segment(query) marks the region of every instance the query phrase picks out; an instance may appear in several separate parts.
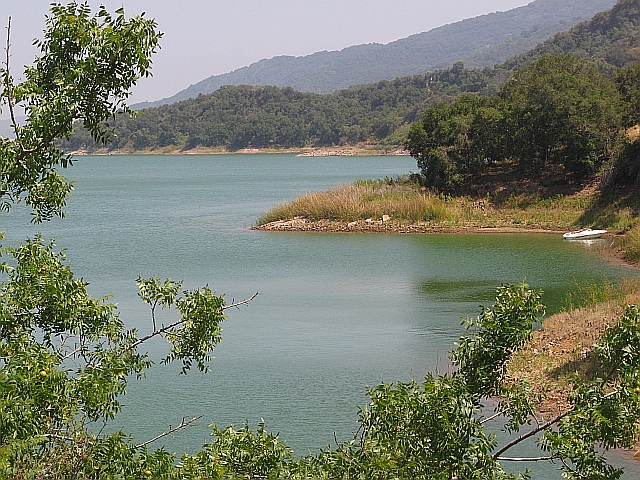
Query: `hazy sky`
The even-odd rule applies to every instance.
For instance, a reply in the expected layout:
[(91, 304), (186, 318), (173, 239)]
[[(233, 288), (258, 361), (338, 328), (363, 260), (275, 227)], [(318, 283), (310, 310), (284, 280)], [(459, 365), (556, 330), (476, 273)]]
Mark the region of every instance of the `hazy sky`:
[[(507, 10), (528, 4), (531, 0), (227, 0), (102, 0), (88, 2), (95, 11), (102, 2), (111, 12), (123, 5), (127, 15), (145, 12), (147, 17), (156, 19), (164, 36), (161, 42), (162, 48), (154, 58), (153, 78), (140, 80), (129, 103), (155, 100), (169, 96), (209, 76), (228, 72), (262, 59), (282, 55), (302, 56), (323, 50), (339, 50), (348, 46), (372, 42), (385, 43), (446, 24), (488, 13)], [(13, 72), (17, 77), (19, 67), (32, 61), (37, 52), (31, 44), (34, 37), (40, 37), (51, 0), (0, 0), (0, 25), (7, 26), (8, 17), (12, 17), (11, 45)], [(3, 28), (0, 43), (4, 50), (7, 30)]]

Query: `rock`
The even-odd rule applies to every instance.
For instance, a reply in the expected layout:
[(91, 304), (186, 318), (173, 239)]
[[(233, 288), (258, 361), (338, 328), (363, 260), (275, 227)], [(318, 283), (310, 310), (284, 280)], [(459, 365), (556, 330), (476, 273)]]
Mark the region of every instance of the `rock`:
[(390, 216), (385, 214), (385, 215), (382, 216), (382, 222), (388, 222), (391, 218)]

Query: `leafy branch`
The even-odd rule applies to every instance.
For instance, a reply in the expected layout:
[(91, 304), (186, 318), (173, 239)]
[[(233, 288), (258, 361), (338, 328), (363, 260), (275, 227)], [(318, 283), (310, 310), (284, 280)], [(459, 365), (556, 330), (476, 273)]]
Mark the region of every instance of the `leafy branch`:
[[(139, 277), (138, 282), (140, 290), (139, 295), (144, 301), (152, 306), (152, 314), (154, 330), (149, 334), (137, 340), (118, 353), (122, 355), (136, 348), (141, 344), (159, 335), (164, 334), (187, 322), (192, 321), (192, 319), (184, 317), (170, 324), (157, 329), (156, 327), (154, 311), (159, 302), (166, 308), (174, 306), (177, 293), (177, 288), (180, 284), (175, 283), (168, 278), (162, 286), (157, 283), (160, 279), (142, 279)], [(254, 295), (244, 300), (227, 305), (222, 304), (218, 307), (220, 312), (233, 308), (237, 308), (247, 305), (259, 295), (257, 291)], [(168, 293), (170, 289), (172, 293)], [(174, 288), (176, 293), (173, 293)]]

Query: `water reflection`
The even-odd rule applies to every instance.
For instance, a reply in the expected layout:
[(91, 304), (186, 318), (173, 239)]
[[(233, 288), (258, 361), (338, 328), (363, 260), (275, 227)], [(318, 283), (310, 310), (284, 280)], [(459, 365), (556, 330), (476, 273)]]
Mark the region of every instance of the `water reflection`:
[(424, 294), (428, 299), (449, 302), (485, 302), (489, 299), (493, 299), (497, 286), (495, 280), (466, 280), (462, 279), (446, 280), (427, 279), (418, 284), (418, 292)]

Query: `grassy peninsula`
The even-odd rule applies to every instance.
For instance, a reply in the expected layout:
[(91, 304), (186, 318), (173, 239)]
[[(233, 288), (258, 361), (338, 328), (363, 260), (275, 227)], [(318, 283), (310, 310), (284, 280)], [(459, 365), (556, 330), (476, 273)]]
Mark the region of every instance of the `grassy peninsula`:
[(358, 181), (350, 185), (342, 185), (323, 192), (310, 193), (274, 208), (260, 217), (255, 228), (265, 230), (284, 231), (375, 232), (420, 233), (439, 232), (522, 232), (529, 231), (560, 232), (591, 226), (609, 230), (613, 252), (631, 263), (640, 262), (640, 223), (636, 213), (640, 208), (640, 200), (633, 190), (601, 193), (595, 184), (588, 184), (575, 193), (561, 193), (560, 189), (544, 193), (523, 191), (521, 184), (495, 186), (494, 194), (452, 196), (435, 193), (406, 178)]

